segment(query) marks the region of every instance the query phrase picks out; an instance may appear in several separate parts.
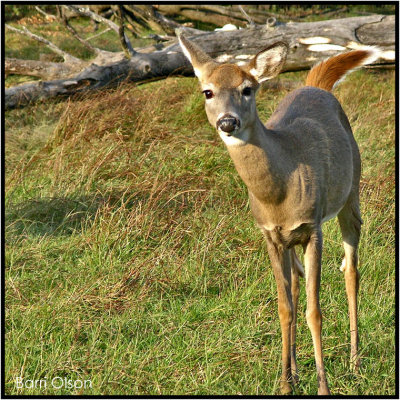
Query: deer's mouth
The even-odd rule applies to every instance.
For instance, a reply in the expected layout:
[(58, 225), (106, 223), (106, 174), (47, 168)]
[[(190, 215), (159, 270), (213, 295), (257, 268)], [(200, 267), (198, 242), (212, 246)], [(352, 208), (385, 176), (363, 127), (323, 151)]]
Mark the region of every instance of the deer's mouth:
[(218, 132), (220, 137), (227, 146), (240, 146), (244, 145), (248, 143), (250, 139), (250, 131), (247, 129), (240, 129), (238, 128), (231, 132), (225, 132), (219, 129)]

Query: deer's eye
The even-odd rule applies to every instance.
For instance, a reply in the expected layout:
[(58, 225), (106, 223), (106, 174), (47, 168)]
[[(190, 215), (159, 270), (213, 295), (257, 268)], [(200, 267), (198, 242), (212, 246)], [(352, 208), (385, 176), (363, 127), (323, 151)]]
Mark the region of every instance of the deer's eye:
[(246, 96), (250, 96), (252, 92), (252, 91), (251, 87), (245, 87), (242, 92), (243, 95)]
[(207, 99), (211, 99), (214, 95), (214, 93), (210, 90), (204, 90), (203, 92), (206, 98)]

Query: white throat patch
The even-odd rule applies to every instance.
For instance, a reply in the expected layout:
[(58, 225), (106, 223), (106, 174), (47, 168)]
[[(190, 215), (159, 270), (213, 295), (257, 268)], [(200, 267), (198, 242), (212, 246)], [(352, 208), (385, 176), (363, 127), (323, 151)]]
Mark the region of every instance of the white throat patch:
[(240, 146), (244, 145), (248, 143), (250, 137), (250, 133), (248, 129), (243, 130), (238, 132), (234, 131), (230, 136), (225, 132), (218, 130), (218, 132), (221, 138), (224, 142), (226, 146)]

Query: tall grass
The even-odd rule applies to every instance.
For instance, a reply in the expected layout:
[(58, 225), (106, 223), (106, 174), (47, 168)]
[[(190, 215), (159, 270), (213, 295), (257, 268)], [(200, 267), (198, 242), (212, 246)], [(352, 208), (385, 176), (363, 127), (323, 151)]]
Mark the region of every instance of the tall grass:
[[(5, 258), (6, 336), (5, 359), (6, 393), (16, 395), (84, 394), (89, 395), (170, 394), (225, 395), (276, 394), (280, 384), (280, 335), (275, 284), (262, 238), (255, 226), (248, 205), (246, 190), (237, 175), (225, 149), (206, 119), (196, 80), (191, 78), (171, 78), (141, 86), (124, 85), (113, 91), (85, 95), (72, 101), (42, 104), (6, 113), (6, 241)], [(324, 249), (321, 300), (324, 320), (323, 337), (327, 373), (333, 395), (393, 395), (395, 390), (395, 347), (394, 72), (358, 71), (350, 76), (335, 92), (348, 115), (361, 150), (363, 161), (361, 200), (364, 221), (360, 249), (361, 280), (359, 318), (362, 367), (358, 375), (350, 372), (350, 341), (344, 280), (339, 268), (343, 252), (336, 220), (324, 225)], [(302, 286), (299, 311), (298, 358), (301, 381), (296, 390), (299, 395), (316, 393), (317, 385), (311, 337), (305, 322), (305, 292)], [(17, 388), (15, 378), (52, 380), (53, 376), (92, 381), (92, 388)], [(263, 90), (259, 94), (259, 111), (265, 121), (286, 90)], [(291, 73), (280, 79), (304, 80), (304, 73)]]

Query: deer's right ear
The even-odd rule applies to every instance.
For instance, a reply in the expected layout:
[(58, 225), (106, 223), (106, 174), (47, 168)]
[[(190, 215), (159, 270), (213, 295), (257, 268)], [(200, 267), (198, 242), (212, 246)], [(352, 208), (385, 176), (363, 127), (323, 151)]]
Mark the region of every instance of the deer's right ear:
[(278, 75), (282, 68), (286, 60), (287, 55), (288, 51), (288, 45), (283, 42), (278, 42), (274, 44), (258, 53), (250, 62), (247, 67), (249, 73), (253, 75), (256, 80), (260, 83), (264, 81), (272, 78)]
[(205, 78), (212, 71), (213, 67), (217, 65), (215, 62), (194, 43), (190, 41), (186, 38), (182, 34), (178, 32), (177, 34), (179, 41), (184, 54), (188, 59), (192, 65), (196, 76), (198, 77), (200, 81)]

